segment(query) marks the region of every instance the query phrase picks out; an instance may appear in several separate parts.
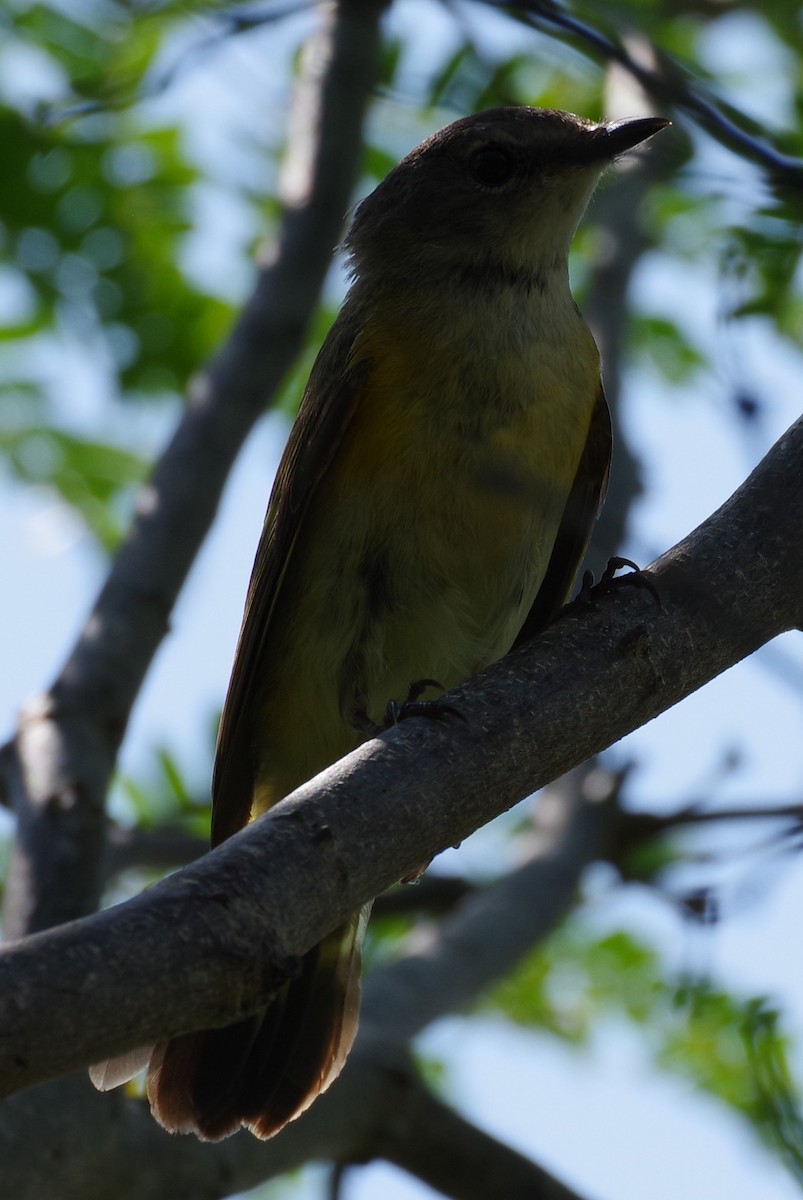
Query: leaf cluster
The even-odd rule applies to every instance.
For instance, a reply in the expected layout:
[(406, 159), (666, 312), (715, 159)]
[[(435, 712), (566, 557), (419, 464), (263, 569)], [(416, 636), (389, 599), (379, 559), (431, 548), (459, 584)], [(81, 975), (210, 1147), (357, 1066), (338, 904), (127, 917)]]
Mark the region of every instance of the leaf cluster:
[(524, 961), (518, 970), (496, 988), (484, 1006), (525, 1027), (548, 1033), (577, 1047), (588, 1047), (601, 1024), (610, 1019), (623, 1019), (638, 1030), (658, 1069), (677, 1074), (741, 1114), (769, 1147), (779, 1154), (798, 1177), (803, 1178), (803, 1122), (799, 1096), (792, 1081), (789, 1038), (783, 1031), (779, 1013), (763, 1000), (735, 996), (703, 978), (672, 977), (655, 949), (626, 929), (597, 936), (580, 917), (573, 918)]

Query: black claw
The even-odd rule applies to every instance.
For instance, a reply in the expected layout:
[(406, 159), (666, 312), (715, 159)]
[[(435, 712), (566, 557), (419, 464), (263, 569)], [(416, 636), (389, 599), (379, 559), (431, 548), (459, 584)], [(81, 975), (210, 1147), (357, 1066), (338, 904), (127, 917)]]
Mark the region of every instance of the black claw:
[(442, 686), (438, 681), (430, 679), (421, 679), (410, 684), (406, 700), (400, 704), (394, 700), (389, 701), (385, 711), (384, 724), (385, 728), (389, 728), (411, 717), (424, 717), (441, 721), (453, 716), (468, 725), (467, 719), (458, 709), (437, 699), (423, 701), (418, 699), (429, 686), (443, 690)]
[[(648, 591), (660, 609), (661, 605), (660, 595), (654, 580), (634, 562), (627, 558), (616, 556), (609, 559), (606, 567), (598, 582), (595, 582), (593, 574), (589, 569), (584, 573), (578, 594), (563, 610), (567, 613), (576, 612), (579, 608), (592, 604), (601, 596), (623, 587), (637, 587)], [(629, 567), (629, 573), (618, 577), (615, 572)]]
[(365, 710), (357, 710), (352, 717), (352, 725), (355, 730), (365, 738), (377, 737), (383, 732), (386, 726), (376, 724), (369, 716)]
[[(648, 591), (659, 608), (662, 606), (659, 592), (654, 579), (630, 559), (622, 557), (612, 557), (609, 561), (597, 587), (607, 591), (615, 590), (620, 587), (634, 586)], [(616, 570), (629, 568), (629, 574), (620, 577), (616, 575)]]
[(442, 692), (445, 690), (440, 682), (434, 679), (424, 678), (413, 682), (409, 684), (408, 691), (405, 702), (407, 704), (417, 701), (427, 688), (431, 687)]

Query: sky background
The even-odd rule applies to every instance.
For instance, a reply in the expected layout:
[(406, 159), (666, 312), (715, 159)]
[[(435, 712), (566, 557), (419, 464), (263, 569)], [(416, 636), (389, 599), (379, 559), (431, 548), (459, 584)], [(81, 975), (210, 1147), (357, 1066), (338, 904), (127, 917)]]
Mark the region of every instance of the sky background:
[[(421, 1049), (446, 1064), (446, 1092), (469, 1118), (533, 1157), (591, 1200), (710, 1200), (791, 1200), (800, 1193), (790, 1176), (759, 1149), (746, 1125), (681, 1080), (654, 1071), (640, 1035), (615, 1019), (598, 1026), (591, 1047), (579, 1052), (490, 1016), (442, 1021), (422, 1038)], [(800, 411), (801, 356), (782, 345), (759, 318), (740, 328), (739, 346), (729, 346), (720, 322), (714, 242), (693, 268), (651, 254), (633, 281), (638, 299), (650, 312), (669, 313), (718, 358), (717, 371), (700, 377), (693, 388), (672, 389), (640, 365), (627, 372), (622, 400), (625, 430), (650, 486), (634, 517), (628, 553), (644, 563), (677, 541), (721, 504)], [(250, 569), (272, 476), (288, 427), (282, 414), (266, 416), (248, 443), (227, 488), (220, 514), (177, 606), (171, 628), (137, 703), (120, 768), (137, 776), (150, 771), (154, 747), (166, 743), (200, 793), (207, 787), (211, 733), (228, 678)], [(655, 812), (710, 793), (723, 803), (797, 802), (803, 771), (803, 647), (789, 634), (618, 745), (612, 761), (638, 763), (631, 794)], [(721, 873), (724, 919), (712, 933), (693, 928), (645, 887), (610, 888), (603, 877), (593, 882), (595, 928), (633, 930), (659, 946), (669, 967), (695, 966), (740, 994), (765, 995), (784, 1008), (786, 1027), (798, 1046), (803, 1040), (803, 990), (798, 915), (803, 907), (803, 871), (798, 860), (768, 857), (764, 866), (737, 854)], [(0, 738), (11, 732), (20, 703), (50, 682), (73, 642), (104, 574), (104, 565), (78, 520), (46, 491), (23, 490), (0, 477), (0, 539), (7, 567), (0, 602)], [(200, 232), (186, 246), (194, 273), (237, 298), (249, 281), (238, 250), (254, 233), (230, 183), (254, 164), (238, 151), (244, 122), (266, 113), (279, 131), (287, 105), (284, 39), (296, 40), (306, 21), (298, 18), (264, 44), (222, 46), (154, 106), (153, 119), (178, 113), (186, 118), (193, 155), (216, 166), (217, 180), (196, 198)], [(76, 430), (102, 424), (108, 434), (157, 451), (173, 425), (173, 413), (110, 408), (102, 386), (84, 365), (82, 347), (67, 342), (56, 363), (61, 402)], [(711, 65), (728, 64), (737, 102), (758, 116), (784, 104), (773, 45), (754, 27), (738, 21), (710, 41)], [(712, 188), (737, 210), (754, 176), (732, 157), (702, 141), (695, 169), (702, 189)], [(346, 1189), (347, 1200), (418, 1200), (433, 1193), (391, 1168), (377, 1165), (355, 1171)], [(431, 4), (408, 0), (392, 10), (398, 28), (419, 39), (418, 70), (447, 34), (443, 15)], [(736, 375), (763, 398), (762, 418), (749, 439), (735, 427), (728, 405)], [(411, 126), (406, 112), (383, 100), (374, 116), (396, 127), (400, 153), (430, 130)], [(484, 861), (496, 838), (489, 830), (441, 860), (443, 870)], [(312, 1168), (294, 1195), (320, 1196), (321, 1169)], [(730, 832), (733, 848), (753, 842), (757, 830)], [(709, 869), (688, 870), (689, 882), (709, 881)], [(735, 750), (740, 770), (728, 774), (722, 762)], [(235, 79), (250, 92), (247, 105), (236, 102)], [(0, 286), (0, 309), (13, 302)]]

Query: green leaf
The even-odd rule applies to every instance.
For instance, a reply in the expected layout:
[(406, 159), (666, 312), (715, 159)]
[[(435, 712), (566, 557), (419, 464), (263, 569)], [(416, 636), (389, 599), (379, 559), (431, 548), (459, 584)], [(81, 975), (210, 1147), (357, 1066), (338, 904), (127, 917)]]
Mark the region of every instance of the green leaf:
[(113, 549), (120, 537), (125, 515), (116, 509), (115, 502), (136, 483), (143, 479), (146, 471), (145, 460), (132, 451), (96, 440), (84, 439), (51, 426), (37, 424), (28, 427), (0, 430), (0, 449), (5, 455), (10, 468), (17, 478), (28, 483), (52, 487), (71, 507), (78, 511), (102, 546), (108, 550)]
[(631, 333), (633, 345), (636, 352), (650, 361), (667, 379), (676, 384), (688, 382), (699, 369), (707, 365), (707, 360), (688, 340), (674, 322), (667, 318), (642, 314), (634, 314), (631, 319)]
[(796, 1176), (803, 1179), (803, 1120), (789, 1065), (789, 1039), (780, 1032), (780, 1015), (759, 999), (736, 997), (702, 980), (666, 978), (657, 952), (624, 930), (597, 938), (576, 918), (562, 927), (489, 996), (482, 1007), (498, 1009), (516, 1023), (546, 1031), (578, 1045), (587, 1040), (594, 1025), (607, 1015), (623, 1016), (637, 1026), (651, 1049), (657, 1066), (682, 1075), (741, 1115)]

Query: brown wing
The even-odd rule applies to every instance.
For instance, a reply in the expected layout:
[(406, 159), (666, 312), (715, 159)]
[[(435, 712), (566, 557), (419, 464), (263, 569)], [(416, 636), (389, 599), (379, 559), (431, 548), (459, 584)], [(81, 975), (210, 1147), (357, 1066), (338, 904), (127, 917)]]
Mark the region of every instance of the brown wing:
[(252, 723), (253, 702), (263, 673), (263, 659), (275, 601), (308, 506), (314, 491), (337, 449), (356, 408), (371, 369), (371, 362), (350, 363), (351, 341), (340, 320), (333, 327), (315, 363), (276, 475), (248, 589), (242, 626), (219, 730), (212, 786), (212, 846), (218, 844), (248, 823), (253, 789)]
[(587, 440), (559, 527), (545, 577), (514, 645), (518, 645), (539, 632), (550, 622), (565, 603), (587, 548), (595, 521), (604, 501), (609, 475), (612, 441), (610, 414), (601, 382), (598, 397), (592, 414)]

